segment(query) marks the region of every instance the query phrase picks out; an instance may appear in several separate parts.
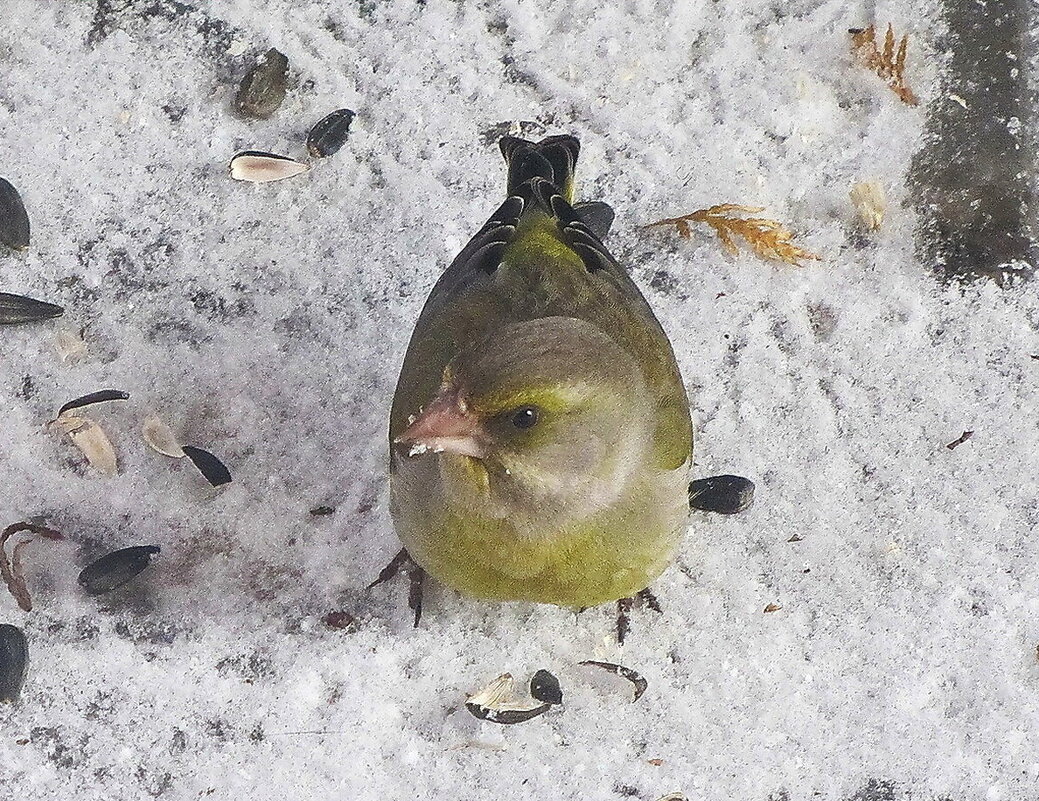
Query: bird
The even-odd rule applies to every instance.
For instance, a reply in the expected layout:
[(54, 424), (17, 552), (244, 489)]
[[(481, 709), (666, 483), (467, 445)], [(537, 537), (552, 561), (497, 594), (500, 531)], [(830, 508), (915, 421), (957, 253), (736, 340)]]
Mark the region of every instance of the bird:
[(507, 166), (507, 197), (436, 282), (420, 313), (404, 357), (389, 416), (390, 515), (404, 548), (395, 563), (406, 556), (431, 577), (467, 596), (496, 601), (527, 601), (580, 609), (638, 596), (671, 564), (690, 515), (688, 490), (693, 438), (689, 401), (669, 338), (632, 278), (602, 243), (614, 216), (605, 202), (575, 203), (574, 172), (580, 148), (577, 137), (558, 134), (535, 142), (507, 135), (498, 142)]

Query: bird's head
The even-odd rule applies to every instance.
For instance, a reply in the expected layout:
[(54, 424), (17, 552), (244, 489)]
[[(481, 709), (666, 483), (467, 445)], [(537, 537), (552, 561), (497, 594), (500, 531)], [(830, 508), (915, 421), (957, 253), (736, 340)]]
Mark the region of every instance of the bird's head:
[(393, 442), (401, 459), (437, 460), (440, 480), (450, 498), (481, 514), (507, 518), (535, 529), (550, 523), (555, 528), (608, 506), (625, 490), (649, 446), (653, 410), (642, 373), (631, 355), (589, 322), (563, 317), (550, 317), (503, 326), (491, 337), (466, 348), (445, 368), (440, 386)]

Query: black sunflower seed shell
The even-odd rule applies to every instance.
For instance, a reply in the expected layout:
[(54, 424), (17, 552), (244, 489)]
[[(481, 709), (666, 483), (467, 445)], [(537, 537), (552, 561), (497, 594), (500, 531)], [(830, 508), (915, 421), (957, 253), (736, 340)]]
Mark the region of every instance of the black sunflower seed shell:
[(633, 694), (632, 703), (640, 699), (648, 688), (648, 683), (642, 675), (633, 669), (614, 663), (591, 660), (586, 660), (578, 664), (597, 667), (619, 676), (629, 681), (633, 686)]
[(339, 109), (329, 114), (313, 126), (308, 135), (307, 142), (307, 150), (313, 158), (330, 157), (340, 150), (347, 140), (351, 123), (356, 114), (351, 109)]
[(27, 643), (24, 633), (18, 628), (9, 624), (0, 624), (0, 702), (12, 702), (17, 700), (24, 682), (28, 660), (28, 652)]
[(232, 482), (232, 477), (230, 471), (214, 454), (199, 448), (191, 446), (183, 446), (183, 451), (212, 486), (216, 487)]
[(133, 546), (114, 551), (101, 557), (82, 570), (78, 577), (78, 582), (88, 595), (102, 595), (126, 584), (147, 568), (153, 555), (158, 554), (161, 550), (159, 546)]
[(37, 321), (61, 316), (65, 312), (61, 307), (31, 298), (13, 294), (0, 292), (0, 325), (10, 325)]
[(512, 725), (528, 721), (541, 715), (548, 711), (552, 705), (547, 703), (528, 709), (494, 709), (475, 703), (467, 702), (466, 707), (469, 712), (478, 719), (505, 725)]
[(130, 396), (128, 392), (111, 389), (105, 389), (79, 397), (66, 403), (59, 409), (58, 414), (59, 417), (66, 412), (79, 408), (98, 403), (119, 400), (128, 400)]
[(553, 674), (546, 670), (540, 669), (532, 676), (529, 686), (530, 694), (534, 699), (543, 703), (557, 705), (563, 703), (563, 694), (558, 680)]
[(30, 241), (30, 226), (29, 219), (20, 195), (13, 185), (5, 179), (0, 178), (0, 240), (10, 248), (21, 250), (28, 248)]
[(750, 480), (741, 476), (729, 475), (720, 475), (692, 481), (689, 488), (689, 499), (690, 507), (698, 510), (728, 515), (740, 513), (750, 507), (754, 500), (755, 484)]

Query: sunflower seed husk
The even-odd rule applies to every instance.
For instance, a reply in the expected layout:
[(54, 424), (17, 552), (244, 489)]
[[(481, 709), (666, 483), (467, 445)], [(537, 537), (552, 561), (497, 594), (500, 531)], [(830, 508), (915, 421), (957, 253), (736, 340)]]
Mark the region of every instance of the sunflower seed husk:
[(307, 150), (313, 158), (320, 158), (332, 156), (342, 148), (348, 138), (350, 126), (356, 114), (351, 109), (339, 109), (329, 114), (313, 126), (308, 135), (307, 142)]
[(185, 456), (184, 450), (171, 429), (162, 419), (155, 415), (150, 415), (143, 421), (142, 431), (145, 442), (150, 448), (163, 455), (173, 458), (181, 458)]
[(214, 488), (232, 482), (232, 477), (227, 467), (213, 454), (200, 448), (186, 445), (182, 447), (183, 452), (210, 483)]
[(640, 699), (648, 687), (648, 682), (637, 671), (618, 664), (592, 660), (588, 660), (578, 663), (581, 665), (597, 667), (619, 676), (629, 681), (633, 686), (633, 694), (632, 703)]
[(116, 475), (118, 471), (118, 461), (112, 444), (100, 425), (88, 418), (65, 414), (52, 421), (52, 425), (69, 435), (75, 445), (84, 455), (93, 468), (105, 475)]
[(31, 298), (9, 293), (0, 292), (0, 325), (9, 325), (30, 322), (57, 317), (63, 315), (64, 311), (61, 307)]
[(133, 546), (114, 551), (101, 557), (82, 570), (78, 577), (78, 582), (88, 595), (99, 595), (107, 593), (129, 582), (149, 566), (152, 556), (161, 552), (160, 546)]
[(528, 721), (546, 712), (552, 705), (548, 703), (532, 704), (528, 702), (516, 701), (513, 696), (514, 682), (512, 674), (506, 673), (498, 677), (485, 687), (469, 698), (465, 705), (467, 710), (478, 719), (505, 725), (511, 725)]
[(855, 183), (849, 193), (850, 198), (861, 224), (869, 231), (878, 231), (883, 223), (887, 206), (883, 185), (879, 181), (871, 180)]
[(721, 475), (692, 481), (689, 488), (689, 499), (690, 507), (697, 510), (729, 515), (744, 511), (753, 504), (755, 485), (751, 480), (740, 476), (730, 475)]
[(275, 113), (285, 98), (288, 74), (288, 58), (275, 48), (271, 48), (244, 76), (240, 85), (233, 104), (236, 111), (246, 116), (258, 119), (267, 119)]
[(20, 250), (28, 248), (30, 241), (30, 225), (27, 213), (20, 195), (13, 185), (5, 179), (0, 178), (0, 240), (10, 248)]
[(63, 328), (56, 333), (54, 340), (55, 347), (63, 363), (68, 363), (78, 361), (87, 355), (87, 347), (83, 335), (83, 331), (75, 331)]
[(563, 703), (563, 694), (558, 679), (549, 671), (540, 668), (531, 678), (529, 688), (531, 696), (536, 700), (541, 702), (556, 705)]
[(82, 396), (66, 403), (59, 409), (57, 417), (59, 417), (69, 411), (98, 403), (119, 400), (128, 400), (130, 396), (128, 392), (111, 389), (106, 389)]
[(229, 172), (232, 179), (256, 183), (271, 182), (290, 178), (305, 172), (310, 169), (310, 165), (284, 156), (260, 151), (242, 151), (234, 156), (229, 165)]
[(27, 642), (24, 634), (18, 627), (8, 624), (0, 624), (0, 702), (13, 702), (17, 700), (24, 682), (27, 668), (28, 658)]

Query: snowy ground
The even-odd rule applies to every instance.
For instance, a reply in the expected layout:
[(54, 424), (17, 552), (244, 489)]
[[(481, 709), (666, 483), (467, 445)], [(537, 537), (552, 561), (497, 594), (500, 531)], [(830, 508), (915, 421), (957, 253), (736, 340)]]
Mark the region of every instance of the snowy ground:
[[(905, 179), (941, 69), (939, 12), (933, 2), (853, 6), (834, 0), (679, 2), (240, 1), (235, 3), (4, 0), (0, 13), (0, 173), (22, 191), (34, 228), (29, 252), (0, 254), (0, 288), (63, 304), (61, 321), (0, 330), (1, 525), (32, 518), (66, 532), (66, 543), (34, 543), (24, 555), (35, 611), (0, 597), (0, 618), (27, 631), (33, 662), (20, 704), (0, 709), (0, 796), (27, 799), (646, 799), (679, 790), (691, 799), (1027, 799), (1039, 794), (1039, 575), (1036, 571), (1039, 305), (1034, 286), (943, 288), (916, 255)], [(489, 605), (434, 591), (421, 628), (410, 628), (403, 584), (363, 589), (397, 549), (386, 510), (384, 430), (388, 404), (413, 320), (438, 273), (500, 200), (504, 177), (495, 136), (519, 120), (527, 134), (574, 132), (583, 140), (579, 195), (610, 200), (619, 216), (608, 243), (637, 278), (673, 339), (694, 404), (697, 476), (736, 471), (758, 481), (757, 505), (734, 519), (694, 514), (679, 562), (655, 585), (666, 615), (640, 614), (623, 649), (612, 642), (612, 611)], [(638, 225), (724, 201), (764, 206), (824, 259), (800, 269), (725, 254), (707, 230), (686, 241)], [(344, 105), (359, 112), (347, 147), (300, 178), (256, 188), (228, 180), (225, 163), (241, 148), (303, 156), (307, 128)], [(514, 728), (476, 722), (462, 707), (466, 695), (507, 669), (523, 681), (541, 667), (561, 677), (566, 707)], [(116, 443), (121, 475), (102, 479), (45, 423), (66, 400), (108, 386), (132, 392), (130, 402), (91, 410)], [(847, 28), (876, 21), (913, 33), (907, 75), (925, 105), (910, 109), (849, 57)], [(237, 120), (228, 108), (239, 77), (271, 45), (288, 54), (294, 83), (281, 110), (267, 122)], [(157, 543), (164, 553), (132, 587), (98, 602), (77, 591), (77, 569), (108, 548)], [(212, 491), (190, 465), (147, 451), (138, 432), (149, 411), (162, 415), (185, 441), (219, 453), (236, 477), (222, 492)], [(853, 182), (881, 180), (891, 204), (880, 234), (862, 234), (847, 196)], [(650, 689), (637, 704), (575, 664), (589, 658), (617, 660), (644, 673)], [(85, 327), (86, 358), (65, 365), (53, 345), (56, 332)], [(332, 630), (322, 619), (338, 609), (357, 617), (356, 630)], [(975, 436), (952, 451), (944, 447), (967, 430)]]

